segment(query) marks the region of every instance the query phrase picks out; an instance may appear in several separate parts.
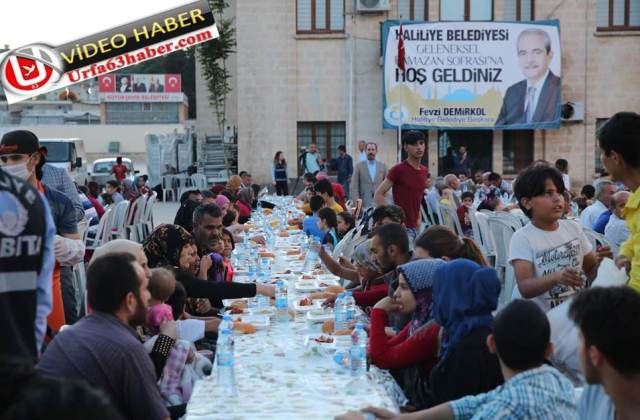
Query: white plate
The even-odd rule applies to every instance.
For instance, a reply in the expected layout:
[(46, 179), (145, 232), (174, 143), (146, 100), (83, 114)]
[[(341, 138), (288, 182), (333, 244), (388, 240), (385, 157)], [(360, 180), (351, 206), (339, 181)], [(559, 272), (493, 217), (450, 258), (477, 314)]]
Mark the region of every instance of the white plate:
[(308, 311), (306, 314), (307, 320), (314, 322), (322, 322), (334, 319), (334, 315), (332, 310), (325, 310), (314, 308), (314, 310)]
[(273, 316), (276, 312), (274, 307), (268, 306), (270, 307), (253, 309), (249, 310), (250, 316)]
[(326, 279), (322, 280), (316, 280), (316, 284), (318, 289), (323, 290), (330, 286), (340, 286), (340, 285), (339, 281), (335, 280)]
[(335, 282), (337, 285), (339, 282), (339, 277), (332, 274), (321, 274), (317, 276), (318, 281)]
[(298, 312), (306, 312), (311, 311), (311, 310), (320, 308), (324, 300), (316, 299), (312, 300), (312, 304), (310, 305), (301, 306), (299, 303), (304, 297), (305, 296), (298, 298), (294, 303), (294, 309)]
[[(304, 346), (309, 348), (313, 348), (315, 347), (330, 350), (335, 350), (336, 346), (335, 342), (335, 338), (329, 334), (313, 334), (309, 335), (305, 335)], [(334, 340), (330, 343), (320, 342), (315, 341), (315, 339), (321, 337), (321, 336), (328, 337), (332, 338)]]
[(247, 298), (236, 298), (234, 299), (226, 299), (222, 300), (223, 305), (226, 307), (230, 307), (234, 302), (239, 301), (243, 301), (247, 303), (247, 307), (249, 299)]
[(250, 315), (248, 312), (244, 312), (240, 314), (232, 314), (230, 310), (228, 310), (224, 312), (224, 315), (227, 315), (231, 317), (231, 319), (235, 321), (236, 320), (239, 318), (243, 318)]
[(313, 280), (298, 280), (295, 284), (295, 289), (300, 292), (310, 292), (317, 291), (318, 287), (315, 281)]
[(270, 319), (268, 316), (260, 315), (247, 315), (242, 317), (242, 323), (249, 323), (253, 325), (257, 329), (255, 330), (260, 330), (268, 328), (270, 324)]

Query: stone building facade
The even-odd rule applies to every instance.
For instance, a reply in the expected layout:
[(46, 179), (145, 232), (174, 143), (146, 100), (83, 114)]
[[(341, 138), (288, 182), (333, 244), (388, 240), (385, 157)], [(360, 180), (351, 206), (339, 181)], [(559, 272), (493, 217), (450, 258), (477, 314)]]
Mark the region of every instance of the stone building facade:
[[(296, 161), (301, 147), (313, 139), (329, 139), (333, 156), (338, 143), (344, 142), (350, 155), (355, 156), (358, 140), (375, 141), (379, 146), (379, 158), (390, 166), (397, 161), (396, 131), (382, 128), (381, 116), (382, 108), (381, 23), (388, 19), (408, 19), (438, 21), (440, 17), (460, 13), (459, 19), (528, 20), (559, 19), (562, 48), (562, 101), (584, 104), (584, 119), (564, 123), (558, 130), (504, 131), (466, 131), (444, 132), (433, 130), (428, 131), (428, 165), (431, 173), (442, 174), (442, 155), (447, 146), (465, 144), (483, 169), (491, 169), (511, 177), (533, 160), (565, 158), (569, 161), (573, 189), (592, 180), (599, 166), (595, 134), (597, 125), (616, 112), (623, 110), (640, 112), (640, 11), (640, 2), (633, 0), (616, 0), (610, 12), (608, 0), (389, 0), (389, 11), (373, 13), (357, 13), (356, 0), (233, 0), (227, 13), (235, 19), (237, 40), (236, 52), (229, 61), (233, 91), (227, 103), (227, 125), (238, 127), (239, 168), (250, 171), (257, 182), (269, 182), (273, 156), (277, 150), (282, 150), (290, 163), (290, 176), (295, 176)], [(202, 134), (216, 134), (215, 118), (205, 94), (199, 94), (197, 104), (198, 128)], [(206, 92), (206, 85), (197, 66), (197, 92)]]

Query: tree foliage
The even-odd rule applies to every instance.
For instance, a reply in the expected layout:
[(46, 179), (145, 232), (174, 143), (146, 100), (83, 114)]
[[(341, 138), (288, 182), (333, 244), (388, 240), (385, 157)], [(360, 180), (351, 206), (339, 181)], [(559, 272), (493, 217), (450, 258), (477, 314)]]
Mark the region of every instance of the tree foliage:
[(226, 121), (225, 112), (226, 99), (231, 90), (229, 80), (231, 76), (227, 68), (226, 62), (229, 56), (234, 53), (236, 44), (235, 29), (232, 18), (223, 18), (223, 11), (229, 4), (224, 0), (209, 0), (209, 4), (214, 16), (220, 37), (199, 45), (198, 47), (203, 75), (206, 80), (209, 93), (209, 103), (214, 109), (216, 120), (219, 127), (220, 133), (222, 133)]

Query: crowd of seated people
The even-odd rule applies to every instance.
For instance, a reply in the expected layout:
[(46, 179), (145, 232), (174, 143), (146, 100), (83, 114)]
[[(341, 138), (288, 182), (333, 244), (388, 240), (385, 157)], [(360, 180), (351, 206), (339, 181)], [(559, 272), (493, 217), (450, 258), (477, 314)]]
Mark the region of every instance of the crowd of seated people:
[[(305, 189), (295, 202), (305, 215), (288, 221), (316, 240), (311, 242), (325, 268), (340, 278), (366, 316), (369, 361), (379, 369), (387, 370), (408, 399), (400, 414), (373, 407), (343, 414), (342, 419), (387, 418), (415, 419), (468, 418), (574, 418), (633, 419), (640, 410), (640, 365), (635, 354), (640, 348), (640, 334), (634, 324), (640, 315), (640, 265), (635, 255), (638, 245), (638, 198), (640, 167), (637, 139), (640, 134), (640, 117), (634, 113), (614, 116), (599, 132), (598, 139), (610, 177), (573, 196), (566, 161), (537, 161), (519, 173), (512, 184), (494, 172), (478, 173), (477, 181), (451, 174), (424, 192), (424, 202), (455, 208), (446, 217), (458, 217), (464, 232), (456, 232), (445, 218), (435, 221), (423, 215), (414, 240), (405, 216), (416, 211), (387, 203), (369, 209), (347, 208), (328, 177), (304, 176)], [(0, 395), (7, 418), (25, 418), (25, 410), (37, 396), (51, 403), (50, 417), (65, 411), (70, 392), (77, 396), (77, 411), (100, 406), (99, 418), (180, 418), (184, 413), (196, 380), (209, 374), (224, 299), (276, 295), (273, 284), (235, 282), (232, 252), (238, 239), (264, 244), (264, 237), (250, 234), (246, 224), (255, 209), (268, 203), (256, 191), (250, 174), (245, 172), (210, 190), (184, 192), (174, 223), (157, 226), (141, 244), (123, 239), (109, 241), (95, 250), (87, 269), (87, 301), (90, 311), (71, 327), (54, 330), (45, 341), (35, 315), (26, 322), (10, 322), (11, 328), (30, 328), (23, 345), (11, 349), (14, 353), (29, 348), (22, 361), (0, 363), (2, 375)], [(508, 250), (507, 263), (513, 270), (514, 289), (505, 297), (506, 272), (494, 269), (495, 255), (488, 255), (470, 228), (471, 217), (482, 210), (491, 218), (516, 213), (521, 224), (504, 247)], [(612, 284), (598, 272), (609, 257), (630, 279)], [(147, 195), (144, 183), (132, 183), (110, 192), (112, 200), (136, 199), (130, 188)], [(76, 216), (70, 204), (54, 195), (52, 199), (62, 221)], [(333, 307), (337, 294), (325, 291), (325, 306)], [(593, 245), (594, 231), (612, 240)], [(56, 259), (70, 258), (70, 245), (66, 253), (56, 250)], [(45, 414), (32, 410), (27, 418), (44, 418)], [(2, 361), (7, 357), (6, 343), (0, 343)], [(34, 292), (29, 304), (39, 304)], [(53, 308), (63, 309), (60, 303), (53, 299)], [(584, 389), (576, 400), (576, 385)], [(74, 240), (71, 228), (65, 238)], [(558, 342), (557, 329), (565, 331)], [(83, 195), (92, 198), (91, 187)], [(40, 187), (34, 175), (33, 188)]]

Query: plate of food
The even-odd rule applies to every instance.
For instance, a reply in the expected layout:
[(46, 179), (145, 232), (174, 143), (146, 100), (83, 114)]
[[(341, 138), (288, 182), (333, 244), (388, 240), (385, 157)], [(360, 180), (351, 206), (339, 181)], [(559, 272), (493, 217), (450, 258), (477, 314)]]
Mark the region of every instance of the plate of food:
[(330, 335), (326, 334), (313, 334), (305, 336), (304, 346), (312, 349), (316, 348), (320, 348), (328, 350), (335, 350), (335, 342), (334, 338)]
[(307, 312), (316, 308), (320, 308), (323, 301), (323, 299), (314, 299), (307, 297), (302, 297), (294, 302), (294, 307), (295, 311), (300, 312)]
[(248, 312), (252, 315), (256, 315), (271, 316), (275, 314), (275, 308), (270, 306), (267, 307), (265, 307), (252, 309)]
[[(254, 330), (262, 330), (268, 328), (270, 324), (270, 320), (268, 316), (256, 315), (245, 315), (247, 316), (242, 316), (234, 320), (234, 330), (242, 332), (246, 334), (252, 332), (246, 332), (251, 330), (252, 326)], [(249, 324), (251, 327), (247, 327)]]
[(240, 308), (244, 309), (248, 308), (248, 299), (246, 298), (242, 298), (238, 299), (226, 299), (222, 300), (223, 306), (229, 308), (229, 309), (236, 308)]
[(337, 291), (337, 288), (342, 288), (340, 285), (339, 281), (334, 279), (322, 279), (318, 278), (316, 282), (318, 289), (324, 290), (330, 287), (336, 289)]
[(319, 307), (321, 308), (315, 308), (307, 312), (306, 316), (308, 321), (315, 322), (322, 322), (334, 319), (333, 311), (330, 309)]
[(315, 281), (311, 280), (298, 280), (295, 284), (295, 289), (300, 292), (310, 292), (318, 290), (318, 287)]

